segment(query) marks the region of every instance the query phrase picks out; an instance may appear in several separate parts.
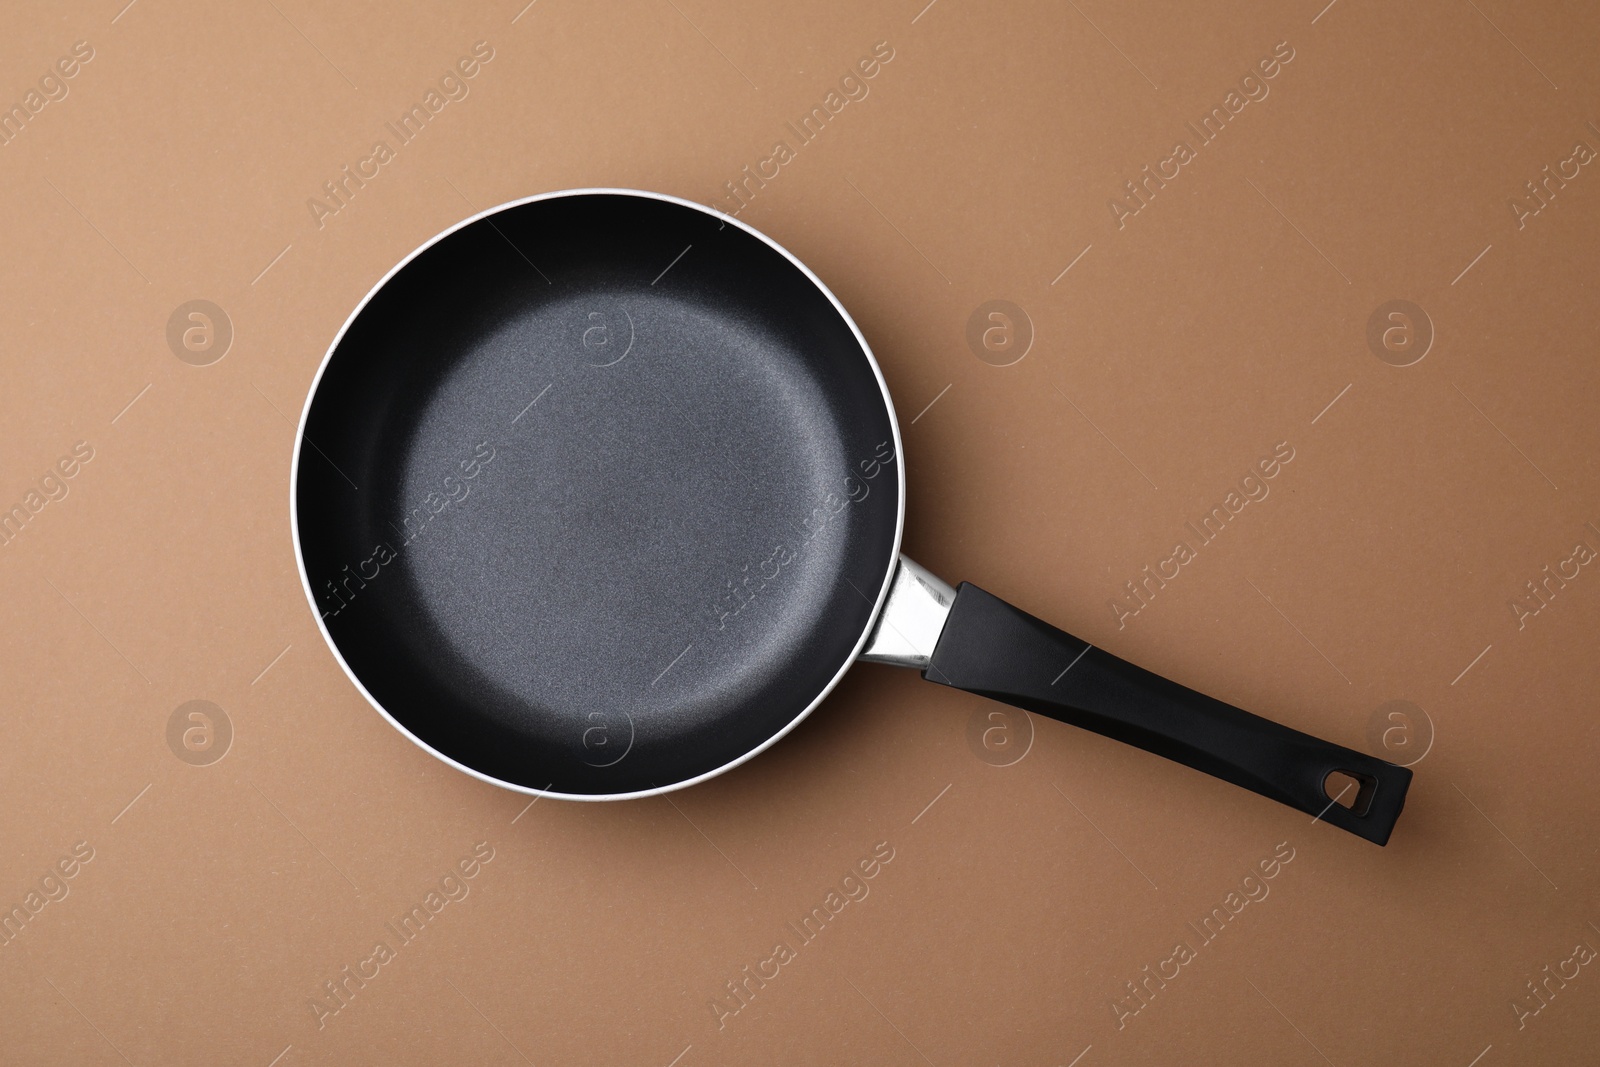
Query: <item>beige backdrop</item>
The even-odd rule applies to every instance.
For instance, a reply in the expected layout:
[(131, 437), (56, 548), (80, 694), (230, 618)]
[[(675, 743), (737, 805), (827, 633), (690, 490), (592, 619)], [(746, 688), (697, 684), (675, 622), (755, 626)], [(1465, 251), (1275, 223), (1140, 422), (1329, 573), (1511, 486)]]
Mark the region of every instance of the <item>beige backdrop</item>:
[[(1358, 0), (983, 4), (965, 0), (737, 4), (715, 0), (502, 3), (98, 2), (11, 6), (0, 41), (3, 387), (0, 393), (0, 591), (4, 606), (0, 835), (0, 1061), (31, 1064), (672, 1063), (1135, 1064), (1592, 1064), (1600, 993), (1594, 639), (1600, 604), (1595, 271), (1600, 217), (1600, 11), (1580, 1), (1436, 0), (1409, 6)], [(395, 260), (471, 211), (539, 191), (594, 184), (656, 189), (734, 210), (733, 181), (746, 183), (741, 215), (807, 260), (861, 321), (901, 410), (910, 490), (906, 551), (952, 581), (972, 579), (1118, 654), (1303, 730), (1416, 765), (1408, 809), (1385, 849), (1187, 769), (1043, 719), (1035, 723), (889, 668), (860, 668), (792, 738), (731, 775), (672, 797), (606, 806), (539, 801), (477, 783), (410, 745), (364, 703), (321, 643), (296, 575), (287, 513), (294, 426), (317, 364), (348, 311)], [(1141, 605), (1125, 589), (1279, 445), (1294, 457), (1217, 539)], [(811, 942), (789, 929), (862, 861), (876, 873)], [(417, 103), (438, 108), (407, 144), (387, 128)], [(388, 924), (433, 903), (422, 932), (406, 942)], [(783, 941), (794, 953), (764, 985), (750, 978)], [(808, 143), (790, 127), (817, 106), (828, 120)]]

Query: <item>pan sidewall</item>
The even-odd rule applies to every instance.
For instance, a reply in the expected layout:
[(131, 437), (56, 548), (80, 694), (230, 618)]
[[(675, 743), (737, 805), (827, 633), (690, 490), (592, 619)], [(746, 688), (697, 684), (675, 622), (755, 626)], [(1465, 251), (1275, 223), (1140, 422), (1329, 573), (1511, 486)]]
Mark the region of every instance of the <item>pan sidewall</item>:
[[(577, 801), (610, 801), (650, 797), (686, 788), (730, 771), (770, 748), (804, 721), (833, 690), (859, 656), (880, 615), (895, 572), (903, 536), (907, 490), (902, 437), (893, 402), (879, 364), (859, 326), (836, 296), (806, 264), (770, 237), (722, 211), (691, 201), (661, 193), (621, 188), (600, 187), (563, 190), (513, 200), (479, 212), (434, 235), (392, 267), (357, 304), (334, 337), (316, 371), (301, 412), (294, 443), (289, 482), (290, 529), (299, 581), (322, 639), (343, 672), (365, 700), (399, 732), (435, 758), (481, 781), (527, 795)], [(797, 715), (759, 744), (721, 766), (686, 779), (648, 789), (605, 793), (572, 793), (535, 788), (489, 775), (447, 754), (420, 738), (384, 706), (368, 689), (343, 656), (324, 619), (307, 569), (302, 544), (298, 499), (300, 463), (305, 450), (305, 433), (322, 379), (348, 331), (377, 294), (413, 260), (454, 233), (500, 212), (538, 202), (586, 195), (614, 195), (655, 200), (694, 210), (745, 232), (787, 259), (828, 301), (851, 332), (877, 384), (894, 445), (896, 490), (896, 512), (891, 549), (882, 563), (882, 577), (870, 611), (848, 657), (820, 691)]]

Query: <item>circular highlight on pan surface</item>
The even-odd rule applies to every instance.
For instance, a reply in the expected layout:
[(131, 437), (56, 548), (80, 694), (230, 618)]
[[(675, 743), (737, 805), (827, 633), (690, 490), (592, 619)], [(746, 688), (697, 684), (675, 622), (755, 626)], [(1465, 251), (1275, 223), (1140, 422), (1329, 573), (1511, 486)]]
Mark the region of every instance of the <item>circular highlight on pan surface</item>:
[(666, 197), (589, 190), (522, 201), (466, 223), (420, 249), (372, 292), (333, 345), (307, 406), (292, 495), (302, 576), (331, 646), (364, 695), (415, 741), (471, 774), (528, 791), (583, 798), (640, 795), (691, 782), (750, 758), (797, 724), (856, 658), (898, 554), (903, 506), (898, 434), (881, 376), (854, 324), (817, 279), (773, 243), (725, 217)]

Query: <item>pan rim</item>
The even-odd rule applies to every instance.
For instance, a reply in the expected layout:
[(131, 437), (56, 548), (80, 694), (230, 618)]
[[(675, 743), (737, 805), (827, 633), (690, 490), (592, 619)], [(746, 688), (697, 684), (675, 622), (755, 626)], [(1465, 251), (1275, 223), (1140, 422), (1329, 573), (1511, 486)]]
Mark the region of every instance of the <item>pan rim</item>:
[[(831, 289), (800, 259), (768, 235), (716, 208), (669, 194), (621, 187), (582, 187), (545, 192), (508, 201), (475, 213), (435, 234), (395, 264), (368, 290), (337, 331), (315, 372), (297, 424), (289, 481), (290, 525), (297, 573), (322, 641), (358, 693), (393, 727), (429, 755), (483, 782), (537, 798), (598, 802), (638, 799), (678, 791), (723, 774), (763, 753), (792, 731), (824, 701), (859, 658), (881, 614), (896, 572), (903, 538), (907, 491), (901, 432), (893, 401), (879, 364), (859, 326)], [(526, 786), (489, 775), (440, 751), (416, 735), (374, 697), (345, 659), (321, 615), (302, 552), (297, 490), (305, 431), (322, 378), (349, 329), (371, 301), (393, 277), (424, 252), (461, 229), (503, 211), (535, 202), (585, 195), (612, 195), (654, 200), (689, 208), (746, 232), (784, 257), (827, 299), (852, 333), (879, 387), (893, 437), (897, 488), (895, 529), (884, 576), (868, 616), (849, 656), (810, 702), (786, 724), (757, 745), (723, 765), (681, 781), (642, 790), (600, 794), (570, 793)]]

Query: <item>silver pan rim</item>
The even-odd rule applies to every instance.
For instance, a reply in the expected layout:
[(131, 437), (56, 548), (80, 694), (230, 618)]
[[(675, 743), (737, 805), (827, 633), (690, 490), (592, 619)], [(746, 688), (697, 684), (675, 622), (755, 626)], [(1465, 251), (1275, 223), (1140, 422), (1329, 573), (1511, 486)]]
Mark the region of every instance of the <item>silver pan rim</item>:
[[(303, 405), (295, 436), (289, 482), (290, 523), (296, 566), (302, 588), (325, 646), (331, 651), (339, 667), (365, 700), (394, 728), (431, 756), (481, 781), (530, 796), (564, 800), (598, 802), (646, 798), (684, 789), (728, 772), (767, 750), (797, 727), (824, 701), (858, 659), (880, 616), (895, 575), (903, 535), (907, 496), (902, 440), (896, 411), (880, 366), (860, 328), (839, 299), (804, 262), (766, 234), (724, 212), (690, 200), (658, 192), (616, 187), (589, 187), (552, 191), (512, 200), (473, 214), (429, 238), (387, 271), (354, 308), (336, 334), (320, 362)], [(817, 695), (790, 721), (758, 745), (721, 766), (687, 779), (649, 789), (615, 793), (570, 793), (530, 787), (491, 776), (436, 749), (413, 733), (375, 698), (345, 660), (322, 617), (304, 561), (297, 504), (298, 475), (306, 426), (321, 380), (348, 330), (376, 294), (415, 258), (455, 232), (491, 215), (534, 202), (585, 195), (617, 195), (657, 200), (694, 210), (748, 233), (786, 258), (824, 295), (850, 329), (877, 382), (893, 435), (897, 486), (897, 509), (893, 544), (883, 566), (884, 575), (870, 613), (849, 656)]]

